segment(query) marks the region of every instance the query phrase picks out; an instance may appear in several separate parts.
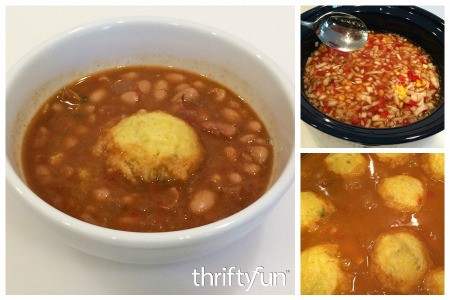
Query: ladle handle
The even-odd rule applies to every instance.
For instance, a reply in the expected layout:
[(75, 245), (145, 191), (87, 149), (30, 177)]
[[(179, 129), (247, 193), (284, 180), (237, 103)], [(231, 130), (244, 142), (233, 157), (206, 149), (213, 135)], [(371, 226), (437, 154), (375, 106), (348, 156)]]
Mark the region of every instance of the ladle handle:
[(315, 30), (316, 28), (316, 23), (314, 22), (310, 22), (301, 20), (301, 25), (310, 28), (308, 29)]

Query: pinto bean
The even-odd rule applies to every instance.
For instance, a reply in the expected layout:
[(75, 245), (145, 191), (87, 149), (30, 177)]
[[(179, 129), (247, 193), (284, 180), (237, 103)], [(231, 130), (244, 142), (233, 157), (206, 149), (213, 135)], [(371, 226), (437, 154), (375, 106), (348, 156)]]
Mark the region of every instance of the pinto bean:
[(65, 149), (69, 149), (72, 148), (78, 144), (78, 139), (72, 136), (67, 136), (69, 137), (64, 138), (63, 143), (63, 145)]
[(214, 88), (209, 92), (214, 96), (214, 100), (220, 102), (224, 100), (226, 96), (226, 91), (224, 89), (218, 88)]
[(241, 118), (240, 114), (235, 111), (234, 109), (230, 108), (224, 108), (221, 110), (221, 114), (223, 118), (228, 121), (233, 123), (237, 123), (239, 122)]
[(126, 79), (132, 80), (137, 78), (138, 77), (138, 73), (134, 71), (131, 71), (127, 73), (122, 76), (125, 80)]
[(124, 205), (131, 205), (134, 201), (135, 203), (135, 196), (131, 195), (126, 195), (121, 198), (121, 203)]
[(214, 135), (223, 137), (227, 138), (231, 138), (235, 136), (238, 132), (238, 128), (234, 125), (233, 125), (218, 121), (206, 121), (201, 124), (201, 125), (203, 129), (210, 133)]
[(192, 83), (193, 87), (197, 89), (203, 89), (205, 86), (204, 82), (200, 81), (196, 81)]
[(153, 95), (155, 99), (155, 100), (159, 102), (164, 100), (167, 97), (168, 93), (166, 90), (160, 89), (162, 90), (154, 90)]
[(101, 101), (105, 98), (106, 98), (107, 94), (108, 94), (107, 90), (103, 88), (99, 88), (92, 92), (89, 96), (89, 101), (93, 103), (97, 103)]
[(53, 103), (51, 107), (53, 111), (58, 112), (59, 112), (63, 111), (64, 107), (64, 105), (60, 102), (57, 102)]
[(220, 183), (222, 179), (221, 175), (220, 175), (216, 173), (212, 175), (210, 179), (211, 182), (216, 184)]
[(230, 173), (228, 177), (231, 182), (237, 184), (241, 183), (242, 181), (242, 177), (239, 173), (233, 172), (234, 173)]
[(35, 173), (36, 171), (37, 176), (41, 178), (42, 179), (49, 179), (51, 177), (52, 173), (50, 168), (46, 165), (38, 165), (36, 168)]
[(247, 127), (250, 131), (255, 132), (260, 132), (262, 128), (262, 126), (260, 122), (253, 120), (252, 120), (247, 123)]
[(166, 79), (171, 82), (181, 82), (186, 80), (186, 76), (180, 73), (177, 73), (173, 72), (175, 73), (170, 73), (165, 76)]
[(228, 146), (224, 148), (224, 152), (227, 159), (231, 162), (235, 162), (237, 160), (238, 156), (237, 150), (233, 147), (232, 146)]
[(105, 188), (106, 187), (102, 187), (100, 188), (94, 189), (92, 192), (92, 194), (95, 200), (100, 201), (105, 201), (109, 199), (110, 197), (110, 193), (109, 189)]
[(192, 87), (188, 84), (186, 83), (180, 83), (182, 84), (178, 84), (174, 89), (177, 93), (178, 92), (185, 89), (190, 88)]
[(33, 144), (33, 148), (39, 148), (45, 145), (47, 142), (49, 138), (50, 131), (45, 127), (40, 127), (37, 132), (37, 134), (34, 140)]
[(154, 85), (154, 89), (157, 90), (167, 90), (169, 87), (169, 83), (165, 80), (161, 80), (163, 79), (156, 81)]
[(59, 152), (55, 154), (51, 156), (50, 155), (49, 161), (50, 165), (54, 166), (59, 164), (63, 161), (64, 157), (64, 154), (61, 152)]
[(190, 211), (196, 214), (200, 214), (212, 208), (216, 200), (216, 194), (209, 190), (205, 189), (199, 191), (194, 194), (189, 205), (189, 207)]
[(189, 87), (178, 92), (172, 97), (171, 101), (174, 102), (192, 102), (196, 101), (199, 97), (199, 94), (197, 90), (193, 88)]
[(255, 141), (256, 137), (254, 134), (247, 134), (243, 136), (239, 139), (240, 141), (240, 142), (244, 143), (251, 144)]
[(142, 80), (138, 82), (137, 83), (138, 87), (141, 92), (145, 94), (149, 93), (151, 89), (151, 85), (150, 81), (146, 80)]
[(248, 150), (254, 162), (255, 162), (260, 165), (264, 164), (266, 162), (269, 155), (269, 151), (266, 147), (262, 146), (250, 146)]
[(169, 86), (168, 82), (165, 80), (157, 80), (153, 86), (153, 95), (156, 101), (162, 101), (166, 98), (168, 94), (167, 89), (168, 91)]
[(243, 169), (245, 172), (251, 175), (255, 175), (260, 171), (261, 167), (258, 165), (254, 163), (246, 163), (245, 165), (244, 163)]
[(130, 105), (134, 104), (139, 100), (139, 96), (136, 92), (132, 91), (130, 91), (123, 93), (120, 97), (121, 101), (125, 103)]

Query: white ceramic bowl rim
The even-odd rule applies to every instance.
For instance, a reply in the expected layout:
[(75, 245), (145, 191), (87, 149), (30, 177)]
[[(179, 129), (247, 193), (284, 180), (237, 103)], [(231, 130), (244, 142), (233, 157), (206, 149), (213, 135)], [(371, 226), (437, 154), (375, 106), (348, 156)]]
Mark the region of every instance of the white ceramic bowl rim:
[[(153, 249), (182, 246), (194, 243), (200, 239), (209, 236), (213, 237), (231, 229), (239, 227), (249, 220), (244, 217), (246, 214), (256, 216), (261, 214), (277, 201), (275, 200), (285, 193), (294, 180), (294, 149), (283, 149), (283, 151), (291, 151), (286, 165), (278, 178), (262, 197), (243, 210), (224, 219), (199, 227), (179, 231), (155, 233), (130, 232), (111, 229), (90, 224), (70, 216), (56, 209), (41, 199), (30, 190), (15, 171), (8, 158), (5, 169), (7, 182), (22, 196), (28, 204), (56, 226), (63, 226), (76, 234), (85, 235), (119, 246), (139, 248), (153, 248)], [(37, 53), (44, 51), (61, 40), (75, 34), (81, 34), (87, 30), (109, 26), (120, 26), (124, 24), (157, 24), (169, 26), (180, 26), (225, 40), (242, 48), (247, 52), (252, 53), (276, 75), (283, 90), (288, 95), (294, 95), (294, 90), (292, 84), (280, 68), (261, 52), (246, 42), (225, 32), (193, 22), (168, 18), (150, 17), (127, 17), (91, 23), (76, 28), (56, 36), (35, 48), (15, 64), (7, 74), (6, 81), (6, 91), (23, 66)], [(294, 112), (294, 103), (290, 103), (292, 112)]]

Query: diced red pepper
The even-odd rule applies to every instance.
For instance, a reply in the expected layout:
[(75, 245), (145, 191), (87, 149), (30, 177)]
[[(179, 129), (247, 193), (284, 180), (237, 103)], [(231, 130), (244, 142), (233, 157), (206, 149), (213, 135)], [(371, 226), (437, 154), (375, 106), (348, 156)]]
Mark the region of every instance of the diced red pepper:
[(417, 80), (421, 78), (418, 75), (414, 74), (413, 73), (411, 70), (408, 70), (407, 74), (408, 78), (412, 81), (416, 81)]
[(410, 106), (414, 106), (417, 105), (417, 102), (416, 102), (412, 100), (410, 100), (409, 103)]
[(401, 74), (398, 76), (398, 79), (402, 82), (404, 82), (406, 78), (406, 77)]
[(319, 92), (320, 93), (324, 92), (325, 90), (324, 86), (319, 86), (315, 88), (314, 91), (315, 93)]
[(382, 111), (380, 114), (380, 115), (382, 118), (386, 118), (389, 114), (388, 111), (384, 110), (386, 111)]
[(327, 73), (325, 71), (321, 70), (317, 70), (315, 73), (316, 76), (320, 76), (321, 77), (325, 75)]
[(350, 121), (352, 125), (359, 125), (361, 124), (361, 120), (358, 118), (359, 117), (355, 115), (351, 117), (350, 120)]

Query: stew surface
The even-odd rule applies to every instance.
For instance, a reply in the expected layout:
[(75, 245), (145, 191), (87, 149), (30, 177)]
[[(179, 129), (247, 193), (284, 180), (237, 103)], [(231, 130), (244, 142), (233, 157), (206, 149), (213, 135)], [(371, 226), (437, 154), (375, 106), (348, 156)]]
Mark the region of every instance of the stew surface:
[[(334, 257), (333, 252), (337, 250), (338, 267), (347, 281), (333, 293), (352, 294), (396, 294), (401, 292), (389, 289), (389, 282), (394, 282), (393, 276), (383, 284), (383, 278), (377, 275), (380, 266), (375, 266), (375, 250), (383, 237), (400, 233), (415, 237), (417, 243), (422, 245), (425, 258), (429, 256), (430, 260), (424, 270), (425, 274), (418, 276), (406, 293), (417, 294), (433, 293), (423, 285), (423, 277), (433, 270), (444, 267), (444, 186), (443, 179), (437, 179), (430, 176), (424, 159), (425, 154), (411, 154), (405, 160), (396, 158), (394, 163), (382, 161), (373, 154), (362, 154), (362, 163), (352, 172), (345, 171), (345, 175), (337, 174), (335, 169), (326, 163), (327, 154), (305, 154), (301, 160), (302, 222), (301, 238), (302, 264), (307, 262), (302, 260), (304, 251), (318, 245), (336, 245), (333, 251), (328, 249), (316, 250), (315, 254), (327, 252)], [(416, 179), (424, 190), (417, 199), (414, 207), (394, 207), (392, 198), (383, 198), (384, 189), (382, 185), (394, 191), (400, 184), (392, 188), (385, 184), (387, 178), (403, 179), (407, 177)], [(306, 197), (314, 194), (327, 203), (319, 209), (319, 220), (308, 227), (303, 226), (312, 215), (312, 206), (303, 207)], [(317, 258), (307, 258), (312, 262), (308, 274), (317, 274), (320, 263)], [(406, 190), (398, 190), (401, 200), (413, 194), (414, 185), (408, 185)], [(405, 269), (405, 276), (413, 277), (417, 275), (407, 273), (408, 266), (406, 262), (400, 269)], [(321, 282), (332, 270), (328, 267), (321, 276)], [(304, 279), (302, 274), (302, 294), (305, 288), (309, 279)], [(387, 244), (387, 252), (394, 251), (394, 246)], [(396, 269), (396, 263), (407, 255), (395, 260), (392, 269)], [(342, 165), (336, 164), (338, 170), (345, 170)], [(306, 267), (302, 265), (302, 272), (307, 272)]]
[(439, 74), (429, 55), (422, 49), (401, 36), (388, 33), (376, 33), (370, 32), (367, 43), (361, 50), (350, 52), (343, 52), (332, 49), (323, 44), (318, 47), (307, 60), (304, 73), (304, 89), (309, 102), (323, 113), (330, 117), (345, 123), (361, 127), (374, 128), (386, 128), (402, 126), (416, 122), (431, 114), (438, 106), (440, 99)]
[(171, 68), (137, 66), (111, 69), (84, 77), (64, 87), (53, 95), (37, 113), (28, 128), (23, 142), (22, 153), (23, 170), (28, 184), (33, 191), (52, 206), (74, 217), (96, 225), (122, 230), (151, 232), (180, 230), (200, 226), (229, 216), (247, 207), (264, 193), (272, 173), (272, 143), (264, 124), (244, 100), (223, 86), (203, 76)]

